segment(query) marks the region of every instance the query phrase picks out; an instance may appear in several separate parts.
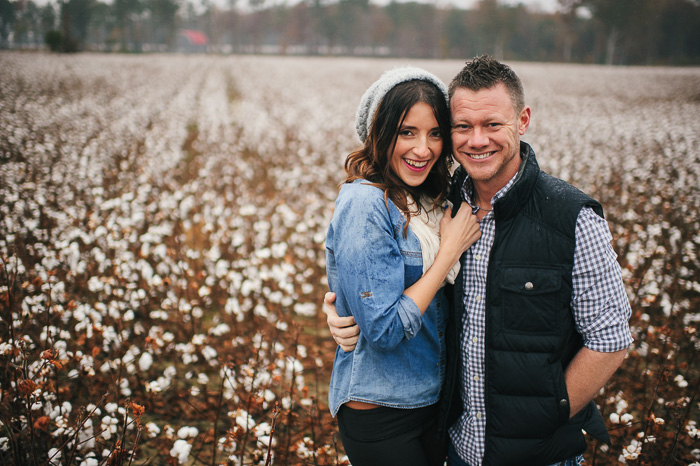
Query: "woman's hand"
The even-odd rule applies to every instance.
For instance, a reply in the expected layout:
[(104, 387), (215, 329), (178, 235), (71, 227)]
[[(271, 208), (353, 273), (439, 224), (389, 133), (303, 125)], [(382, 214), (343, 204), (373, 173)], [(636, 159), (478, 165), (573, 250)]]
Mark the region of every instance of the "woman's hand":
[(440, 224), (440, 250), (438, 254), (442, 253), (449, 254), (449, 257), (453, 258), (452, 263), (455, 263), (464, 252), (475, 242), (480, 238), (481, 234), (480, 227), (476, 215), (472, 214), (471, 210), (467, 208), (461, 208), (453, 218), (451, 207), (447, 207)]
[(405, 295), (412, 299), (422, 313), (426, 310), (436, 293), (442, 285), (452, 267), (458, 262), (463, 252), (467, 250), (481, 235), (477, 219), (468, 208), (461, 208), (452, 219), (451, 208), (448, 207), (443, 216), (440, 223), (440, 247), (433, 263), (418, 281), (404, 291)]

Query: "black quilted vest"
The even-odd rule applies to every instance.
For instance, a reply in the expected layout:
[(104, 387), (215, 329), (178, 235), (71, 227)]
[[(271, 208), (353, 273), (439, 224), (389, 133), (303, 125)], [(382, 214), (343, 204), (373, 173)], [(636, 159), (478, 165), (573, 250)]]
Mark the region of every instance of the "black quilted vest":
[[(494, 205), (496, 231), (488, 266), (486, 300), (486, 368), (485, 379), (487, 420), (484, 465), (547, 465), (581, 454), (587, 447), (581, 429), (609, 444), (609, 437), (602, 418), (593, 401), (569, 421), (569, 403), (563, 372), (582, 345), (582, 340), (576, 329), (570, 308), (576, 220), (581, 208), (587, 205), (603, 216), (600, 204), (572, 186), (541, 171), (531, 147), (521, 142), (522, 163), (516, 181), (507, 194)], [(464, 310), (463, 297), (463, 274), (461, 270), (452, 294), (454, 311), (448, 328), (447, 343), (448, 347), (447, 378), (441, 402), (443, 434), (461, 413), (460, 384), (461, 363), (459, 345)], [(451, 196), (456, 212), (461, 202), (460, 190), (466, 174), (460, 166), (453, 177)]]

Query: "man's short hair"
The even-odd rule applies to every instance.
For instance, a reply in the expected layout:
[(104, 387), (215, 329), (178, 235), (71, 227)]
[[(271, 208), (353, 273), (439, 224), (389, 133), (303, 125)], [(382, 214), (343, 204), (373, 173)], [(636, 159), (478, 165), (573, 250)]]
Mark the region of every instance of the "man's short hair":
[(516, 112), (520, 112), (525, 107), (524, 96), (524, 92), (521, 80), (511, 68), (492, 57), (487, 55), (482, 55), (466, 62), (461, 71), (454, 77), (449, 86), (449, 97), (452, 98), (456, 90), (460, 88), (465, 88), (475, 92), (478, 91), (491, 88), (502, 82), (505, 86), (509, 93)]

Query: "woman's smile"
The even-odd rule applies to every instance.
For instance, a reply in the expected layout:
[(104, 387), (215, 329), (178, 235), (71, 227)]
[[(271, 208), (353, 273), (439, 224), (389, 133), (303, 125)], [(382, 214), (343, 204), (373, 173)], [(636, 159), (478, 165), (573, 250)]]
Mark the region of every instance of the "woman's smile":
[(422, 161), (413, 160), (409, 159), (404, 159), (404, 162), (408, 165), (409, 169), (419, 172), (423, 170), (425, 168), (429, 161), (428, 160)]

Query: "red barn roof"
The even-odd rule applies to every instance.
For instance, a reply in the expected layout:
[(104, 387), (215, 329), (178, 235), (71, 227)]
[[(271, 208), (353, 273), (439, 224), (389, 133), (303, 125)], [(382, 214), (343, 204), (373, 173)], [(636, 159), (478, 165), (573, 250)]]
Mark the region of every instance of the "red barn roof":
[(200, 46), (208, 44), (208, 37), (204, 32), (196, 30), (190, 29), (185, 29), (180, 32), (185, 36), (192, 45), (196, 45)]

